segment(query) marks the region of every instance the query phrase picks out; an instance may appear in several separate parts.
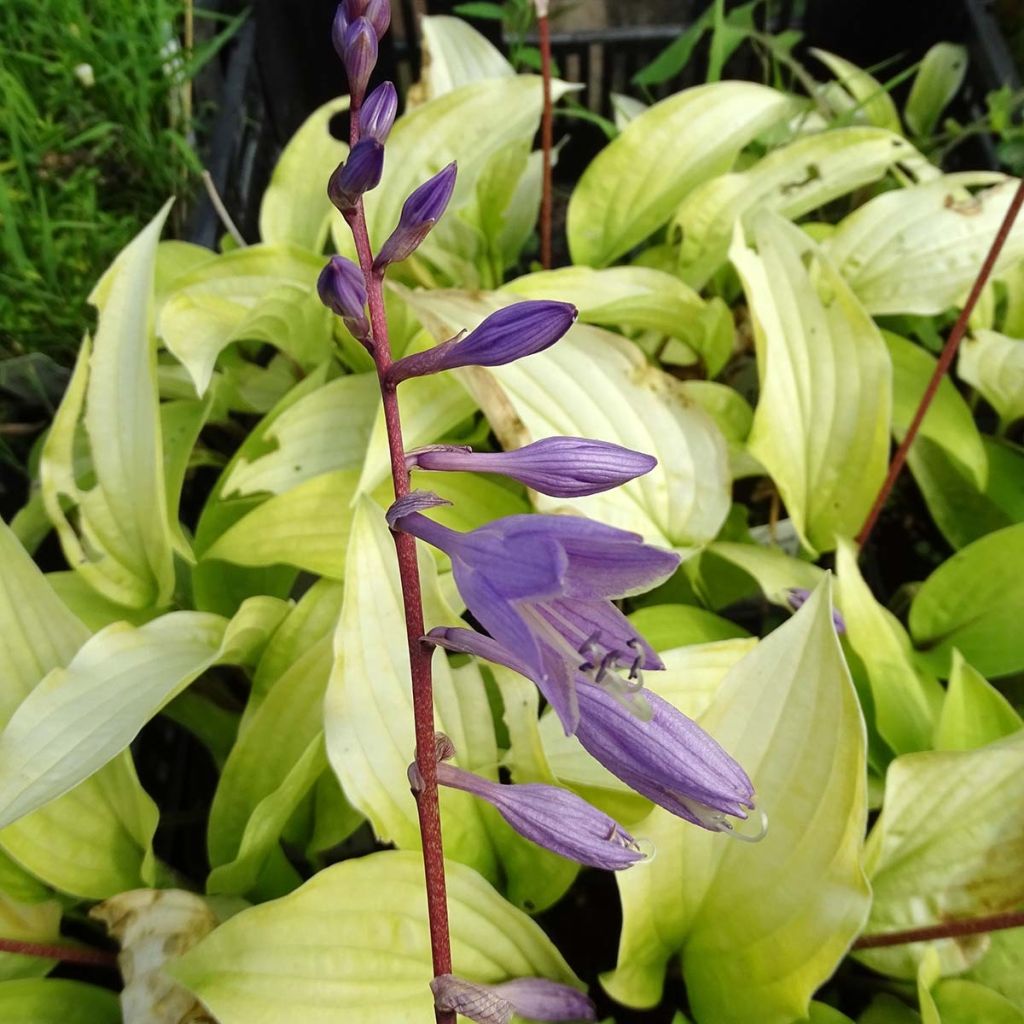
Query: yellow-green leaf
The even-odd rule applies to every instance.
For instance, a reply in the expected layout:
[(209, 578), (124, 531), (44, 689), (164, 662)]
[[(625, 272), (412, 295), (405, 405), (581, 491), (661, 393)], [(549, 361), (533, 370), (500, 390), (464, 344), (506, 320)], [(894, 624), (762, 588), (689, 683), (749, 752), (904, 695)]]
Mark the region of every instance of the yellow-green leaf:
[(627, 124), (620, 135), (606, 146), (586, 169), (569, 200), (567, 231), (573, 263), (604, 267), (640, 243), (667, 222), (684, 197), (700, 183), (729, 170), (739, 152), (759, 134), (794, 111), (794, 103), (782, 92), (752, 83), (734, 81), (714, 83), (687, 89), (646, 109)]
[(617, 968), (602, 980), (617, 1001), (642, 1008), (658, 1003), (667, 964), (680, 954), (689, 999), (697, 1021), (761, 1024), (787, 1024), (807, 1016), (812, 994), (835, 969), (865, 920), (870, 894), (859, 863), (866, 814), (864, 729), (857, 698), (834, 631), (827, 583), (820, 586), (795, 616), (768, 636), (729, 672), (701, 723), (749, 772), (768, 820), (767, 838), (756, 844), (734, 843), (724, 835), (705, 832), (657, 808), (634, 832), (655, 842), (656, 858), (617, 876), (623, 903), (624, 921)]
[[(730, 255), (741, 276), (754, 321), (761, 391), (748, 444), (750, 452), (771, 473), (802, 542), (814, 552), (833, 549), (836, 535), (856, 533), (882, 483), (888, 459), (891, 397), (891, 364), (879, 331), (824, 252), (800, 230), (772, 213), (762, 212), (753, 224), (757, 253), (746, 247), (738, 231)], [(856, 465), (853, 476), (844, 469)]]
[[(428, 985), (432, 976), (422, 864), (419, 852), (386, 851), (337, 864), (319, 873), (292, 895), (236, 914), (168, 970), (207, 1005), (221, 1024), (335, 1024), (340, 1020), (358, 1020), (363, 1024), (418, 1024), (432, 1015), (432, 998)], [(540, 927), (505, 901), (471, 868), (449, 861), (446, 873), (454, 971), (474, 981), (492, 983), (516, 977), (544, 976), (566, 984), (580, 984)]]
[(65, 979), (19, 979), (0, 983), (0, 1018), (13, 1024), (121, 1024), (122, 1019), (116, 995), (109, 990), (81, 982)]
[(998, 414), (1003, 429), (1024, 416), (1024, 341), (989, 330), (977, 330), (960, 346), (957, 367), (958, 376), (980, 392)]
[(1009, 735), (1024, 727), (1024, 721), (1007, 699), (978, 672), (954, 649), (951, 673), (941, 712), (935, 728), (934, 747), (939, 750), (966, 750), (980, 747)]

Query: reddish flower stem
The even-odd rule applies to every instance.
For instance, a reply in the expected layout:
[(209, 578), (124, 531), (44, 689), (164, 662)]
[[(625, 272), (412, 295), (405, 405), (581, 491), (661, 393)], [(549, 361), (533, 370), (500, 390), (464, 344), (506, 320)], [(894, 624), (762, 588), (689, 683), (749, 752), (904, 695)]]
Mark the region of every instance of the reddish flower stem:
[[(393, 531), (402, 590), (411, 673), (416, 744), (415, 759), (423, 783), (415, 794), (422, 846), (433, 971), (434, 977), (452, 973), (452, 969), (444, 860), (437, 783), (431, 661), (433, 648), (421, 642), (425, 632), (421, 586), (414, 538), (410, 534)], [(406, 467), (399, 408), (395, 386), (385, 383), (385, 375), (392, 362), (383, 294), (383, 273), (374, 272), (372, 250), (362, 200), (349, 220), (366, 286), (373, 342), (372, 353), (379, 380), (386, 425), (395, 499), (400, 499), (409, 493), (409, 474)], [(436, 1024), (456, 1024), (455, 1012), (435, 1010)], [(350, 133), (352, 146), (358, 139), (358, 117), (353, 113)]]
[(942, 380), (950, 367), (967, 328), (968, 322), (983, 289), (986, 284), (1024, 201), (1024, 179), (1018, 186), (996, 235), (975, 280), (965, 305), (952, 329), (906, 434), (893, 456), (887, 475), (870, 511), (856, 538), (862, 549), (866, 543), (906, 461), (911, 447)]
[(954, 920), (940, 924), (893, 932), (862, 936), (854, 942), (853, 949), (864, 949), (888, 947), (916, 942), (959, 937), (1015, 928), (1024, 926), (1024, 911), (1014, 911), (967, 919)]
[(72, 963), (116, 969), (118, 965), (116, 953), (86, 947), (76, 947), (58, 944), (52, 945), (6, 938), (0, 938), (0, 952), (57, 960)]
[(553, 116), (551, 86), (552, 75), (551, 62), (551, 44), (549, 19), (546, 13), (539, 13), (538, 20), (543, 96), (542, 123), (541, 127), (542, 145), (542, 193), (540, 213), (541, 262), (543, 269), (550, 269), (552, 264), (552, 161), (553, 139)]

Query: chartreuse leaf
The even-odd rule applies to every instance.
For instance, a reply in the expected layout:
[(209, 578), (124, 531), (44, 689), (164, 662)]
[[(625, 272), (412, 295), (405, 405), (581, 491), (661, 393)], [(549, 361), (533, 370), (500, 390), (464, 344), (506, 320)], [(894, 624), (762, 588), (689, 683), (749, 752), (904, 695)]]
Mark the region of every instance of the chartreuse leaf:
[(810, 1005), (810, 1011), (808, 1017), (809, 1024), (853, 1024), (852, 1019), (831, 1006), (814, 1000)]
[(958, 651), (954, 649), (951, 673), (941, 713), (935, 728), (934, 747), (939, 750), (963, 750), (974, 749), (1013, 733), (1024, 727), (1024, 721), (1006, 698), (965, 661)]
[(1008, 999), (1020, 1010), (1024, 1010), (1024, 930), (1018, 928), (990, 933), (988, 952), (963, 977), (983, 984), (995, 990)]
[[(977, 487), (983, 487), (988, 477), (988, 463), (982, 438), (976, 426), (970, 409), (948, 376), (944, 376), (923, 420), (918, 437), (927, 439), (939, 446), (967, 470)], [(894, 435), (902, 441), (935, 370), (936, 359), (914, 342), (888, 331), (883, 331), (882, 335), (892, 361), (893, 371), (893, 394), (892, 425)], [(911, 450), (912, 456), (916, 449), (916, 444)]]
[(284, 604), (272, 598), (256, 598), (246, 604), (231, 623), (209, 613), (173, 612), (137, 628), (125, 623), (112, 625), (88, 640), (64, 668), (53, 668), (21, 703), (0, 735), (0, 829), (73, 788), (124, 750), (146, 722), (204, 670), (218, 661), (245, 662), (276, 626), (284, 613)]
[(260, 434), (270, 449), (251, 456), (242, 455), (225, 478), (222, 491), (224, 497), (265, 492), (280, 494), (321, 474), (337, 470), (351, 470), (362, 466), (368, 440), (380, 403), (379, 387), (375, 374), (353, 374), (340, 377), (311, 392), (287, 408)]
[(421, 100), (431, 100), (464, 86), (494, 78), (513, 77), (516, 71), (498, 49), (487, 39), (461, 18), (445, 16), (421, 17), (422, 45), (424, 50), (423, 75), (417, 90), (422, 90)]
[(989, 330), (976, 330), (960, 347), (957, 366), (958, 377), (979, 391), (999, 415), (1002, 429), (1024, 416), (1024, 341)]
[(897, 110), (886, 88), (867, 72), (845, 59), (821, 49), (813, 48), (809, 51), (828, 68), (836, 78), (839, 84), (853, 99), (866, 120), (871, 124), (898, 133), (902, 130)]
[[(729, 472), (725, 441), (708, 416), (685, 399), (678, 381), (648, 364), (641, 351), (625, 339), (589, 325), (576, 325), (553, 348), (506, 366), (458, 371), (457, 376), (472, 393), (505, 448), (514, 448), (551, 435), (594, 437), (652, 454), (660, 463), (652, 472), (611, 491), (581, 499), (554, 499), (539, 495), (534, 500), (540, 510), (570, 509), (614, 526), (640, 533), (651, 543), (680, 546), (702, 544), (716, 535), (729, 509)], [(437, 339), (450, 336), (460, 329), (476, 327), (485, 315), (504, 304), (496, 297), (481, 297), (462, 292), (409, 293), (407, 300)]]
[[(57, 889), (84, 897), (100, 898), (143, 883), (143, 874), (152, 871), (151, 841), (157, 822), (157, 809), (139, 784), (127, 753), (58, 800), (0, 832), (0, 849), (25, 869)], [(0, 575), (0, 724), (4, 724), (41, 679), (70, 661), (88, 638), (88, 630), (64, 606), (7, 526), (0, 521), (0, 561), (5, 569)], [(4, 891), (13, 892), (4, 880)]]
[(1024, 457), (1017, 446), (983, 435), (982, 440), (987, 466), (987, 484), (980, 491), (965, 466), (927, 438), (918, 439), (910, 451), (909, 464), (932, 517), (940, 530), (953, 547), (961, 548), (985, 535), (1024, 520)]
[(0, 982), (0, 1019), (27, 1024), (120, 1024), (122, 1018), (117, 996), (114, 992), (85, 983), (66, 979), (20, 979)]
[(1016, 1024), (1024, 1024), (1024, 1012), (1003, 996), (992, 989), (973, 981), (958, 979), (946, 979), (938, 982), (931, 993), (938, 1016), (936, 1024)]
[[(1024, 749), (1024, 732), (1019, 732), (975, 750), (922, 752), (900, 756), (888, 767), (883, 810), (868, 840), (864, 861), (874, 895), (867, 933), (878, 933), (922, 926), (1014, 907), (1024, 901), (1024, 774), (1019, 770)], [(978, 960), (988, 946), (986, 937), (953, 939), (860, 951), (854, 955), (874, 969), (897, 977), (914, 978), (921, 957), (930, 947), (938, 951), (943, 973), (959, 972)]]
[[(415, 747), (410, 676), (401, 588), (393, 540), (386, 526), (383, 511), (368, 498), (359, 498), (355, 505), (345, 573), (345, 596), (334, 639), (334, 663), (324, 703), (325, 731), (329, 760), (350, 802), (370, 820), (379, 838), (405, 848), (418, 849), (420, 838), (415, 802), (409, 790), (407, 771)], [(478, 805), (470, 795), (445, 789), (441, 794), (442, 814), (446, 823), (446, 852), (454, 859), (477, 868), (484, 876), (496, 877), (496, 860)], [(461, 699), (445, 660), (438, 658), (434, 664), (434, 693), (440, 728), (450, 736), (459, 752), (467, 751)], [(438, 596), (434, 563), (424, 548), (420, 563), (428, 627), (457, 621)]]
[(832, 624), (828, 583), (822, 584), (790, 621), (779, 627), (731, 669), (700, 722), (750, 773), (769, 822), (766, 839), (756, 845), (742, 844), (691, 826), (657, 808), (633, 833), (654, 840), (656, 858), (617, 876), (623, 903), (624, 922), (617, 968), (602, 981), (616, 1000), (637, 1007), (654, 1006), (660, 998), (666, 966), (681, 953), (688, 995), (696, 1020), (785, 1024), (807, 1015), (812, 994), (836, 967), (863, 923), (871, 897), (859, 863), (865, 822), (865, 739), (858, 701)]
[(883, 993), (876, 996), (866, 1010), (858, 1018), (857, 1024), (921, 1024), (921, 1016), (902, 1001), (887, 993)]
[(533, 273), (519, 278), (504, 286), (506, 290), (528, 299), (556, 299), (573, 303), (579, 309), (581, 321), (603, 326), (649, 330), (682, 340), (705, 359), (710, 377), (717, 375), (731, 351), (731, 344), (722, 351), (716, 351), (714, 334), (708, 306), (690, 287), (672, 275), (655, 269), (643, 267), (616, 267), (599, 270), (581, 266)]
[[(285, 259), (288, 264), (304, 262), (301, 280), (283, 279), (270, 280), (259, 272), (247, 277), (241, 264), (238, 276), (219, 276), (197, 282), (175, 292), (162, 308), (157, 326), (165, 346), (186, 368), (198, 395), (203, 396), (210, 385), (219, 356), (233, 341), (254, 340), (270, 343), (307, 370), (323, 362), (331, 353), (333, 323), (330, 312), (319, 300), (313, 287), (323, 259), (313, 253), (291, 252)], [(239, 359), (237, 373), (266, 370)], [(247, 396), (243, 385), (240, 396), (255, 405), (254, 396)]]
[(320, 474), (258, 505), (226, 530), (203, 555), (207, 559), (228, 561), (241, 566), (262, 567), (286, 564), (338, 580), (344, 575), (345, 555), (352, 519), (352, 503), (361, 469), (351, 467)]
[(349, 108), (349, 96), (343, 96), (329, 101), (310, 114), (288, 142), (280, 156), (262, 198), (259, 216), (259, 233), (264, 243), (289, 243), (319, 253), (323, 251), (333, 210), (326, 196), (324, 184), (331, 173), (348, 155), (348, 146), (330, 133), (331, 120)]
[[(424, 1020), (432, 1014), (431, 970), (422, 861), (418, 852), (386, 851), (340, 863), (320, 872), (292, 895), (240, 912), (166, 970), (196, 994), (222, 1024), (331, 1024), (341, 1019), (357, 1019), (365, 1024), (394, 1024)], [(476, 872), (451, 860), (446, 869), (454, 971), (463, 976), (486, 984), (523, 976), (547, 977), (566, 984), (580, 984), (538, 925), (499, 897)]]
[[(136, 608), (167, 604), (173, 588), (172, 531), (167, 515), (157, 388), (155, 346), (152, 335), (154, 264), (159, 235), (170, 207), (169, 202), (119, 255), (89, 296), (100, 315), (94, 343), (83, 342), (73, 376), (42, 452), (40, 475), (44, 502), (69, 564), (110, 600)], [(77, 432), (83, 431), (90, 452), (93, 478), (87, 486), (76, 479), (74, 450)]]
[[(916, 186), (883, 193), (869, 201), (845, 218), (824, 245), (829, 257), (869, 312), (876, 315), (905, 313), (935, 315), (963, 301), (1009, 204), (1017, 182), (989, 172), (973, 172), (946, 176)], [(996, 266), (996, 274), (1024, 257), (1024, 227), (1012, 230)], [(972, 196), (966, 190), (967, 186), (991, 185), (1001, 182)]]
[(320, 582), (281, 626), (261, 660), (254, 689), (256, 707), (248, 712), (223, 770), (211, 808), (207, 841), (213, 871), (206, 885), (209, 891), (246, 893), (254, 884), (256, 874), (277, 840), (289, 815), (326, 767), (323, 749), (323, 698), (332, 664), (331, 639), (340, 604), (338, 598), (340, 584)]
[(568, 239), (573, 263), (603, 267), (639, 244), (666, 223), (683, 198), (698, 184), (730, 169), (738, 153), (758, 135), (794, 111), (794, 102), (781, 92), (756, 84), (736, 81), (715, 83), (688, 89), (659, 102), (637, 116), (598, 155), (587, 168), (573, 191), (568, 210)]
[[(51, 892), (19, 867), (0, 850), (0, 938), (47, 944), (59, 941), (62, 912), (61, 904), (51, 897)], [(39, 957), (0, 952), (0, 983), (11, 979), (43, 976), (50, 971), (57, 961)]]
[(870, 684), (874, 707), (874, 723), (879, 734), (896, 754), (930, 749), (943, 698), (942, 688), (935, 677), (916, 665), (909, 639), (898, 620), (875, 600), (859, 571), (855, 546), (847, 539), (840, 539), (836, 554), (836, 569), (839, 579), (839, 603), (846, 626), (847, 639), (862, 662)]
[(700, 644), (747, 636), (746, 630), (728, 620), (697, 606), (667, 604), (648, 606), (632, 612), (629, 617), (635, 628), (656, 650), (661, 651), (692, 644)]
[(939, 674), (947, 674), (953, 648), (958, 648), (966, 659), (984, 676), (1001, 676), (1024, 669), (1024, 637), (1018, 628), (1020, 608), (1024, 605), (1024, 522), (987, 535), (962, 548), (927, 578), (917, 592), (910, 607), (909, 626), (911, 635), (924, 660)]
[[(751, 454), (764, 465), (777, 485), (801, 541), (814, 552), (833, 549), (836, 534), (853, 534), (859, 528), (882, 481), (888, 460), (891, 395), (891, 364), (879, 331), (825, 254), (800, 229), (769, 212), (760, 213), (752, 226), (758, 252), (746, 248), (738, 231), (730, 255), (742, 279), (754, 321), (761, 391), (748, 444)], [(854, 475), (843, 472), (842, 466), (858, 466)]]
[[(809, 562), (790, 556), (778, 548), (724, 541), (717, 541), (707, 547), (701, 557), (700, 568), (702, 582), (706, 585), (708, 577), (713, 574), (716, 559), (723, 559), (753, 580), (766, 598), (779, 605), (789, 607), (787, 591), (794, 588), (812, 590), (819, 585), (824, 576), (823, 570)], [(722, 606), (716, 602), (715, 607)]]
[(848, 127), (806, 136), (771, 152), (745, 170), (717, 176), (690, 191), (675, 213), (668, 237), (680, 232), (679, 271), (688, 283), (699, 289), (726, 261), (736, 219), (748, 220), (755, 209), (767, 208), (793, 220), (882, 177), (896, 162), (921, 156), (903, 137), (882, 128)]
[(908, 128), (917, 136), (929, 136), (933, 131), (943, 110), (961, 88), (967, 69), (968, 61), (966, 47), (946, 42), (934, 44), (927, 52), (914, 78), (904, 111), (904, 115)]

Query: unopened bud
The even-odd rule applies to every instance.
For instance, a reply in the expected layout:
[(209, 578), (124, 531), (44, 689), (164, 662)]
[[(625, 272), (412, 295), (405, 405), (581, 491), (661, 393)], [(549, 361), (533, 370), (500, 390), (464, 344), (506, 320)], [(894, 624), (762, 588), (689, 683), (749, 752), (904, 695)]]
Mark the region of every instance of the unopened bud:
[(360, 138), (372, 138), (383, 144), (390, 132), (396, 118), (398, 101), (395, 86), (389, 81), (382, 84), (372, 91), (366, 99), (359, 113)]
[(335, 207), (345, 216), (351, 214), (362, 195), (375, 187), (379, 183), (383, 168), (384, 146), (374, 138), (360, 139), (352, 149), (347, 160), (338, 166), (328, 181), (328, 196)]

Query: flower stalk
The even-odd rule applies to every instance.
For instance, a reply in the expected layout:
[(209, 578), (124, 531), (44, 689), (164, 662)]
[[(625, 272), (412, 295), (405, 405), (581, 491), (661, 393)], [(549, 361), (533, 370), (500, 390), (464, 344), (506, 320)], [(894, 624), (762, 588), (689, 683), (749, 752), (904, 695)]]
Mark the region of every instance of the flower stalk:
[(76, 947), (60, 944), (49, 944), (5, 938), (0, 938), (0, 952), (34, 957), (84, 965), (115, 969), (118, 965), (117, 955), (111, 952), (87, 947)]
[(965, 919), (952, 920), (939, 924), (898, 931), (865, 935), (856, 940), (853, 945), (855, 950), (889, 947), (917, 942), (959, 937), (1024, 927), (1024, 911), (1013, 911)]
[(1002, 222), (975, 280), (968, 297), (939, 357), (932, 376), (922, 396), (905, 436), (893, 456), (884, 482), (856, 538), (863, 551), (882, 510), (905, 464), (911, 447), (942, 381), (950, 367), (965, 333), (971, 316), (983, 290), (989, 279), (1024, 201), (1024, 181), (1020, 181)]

